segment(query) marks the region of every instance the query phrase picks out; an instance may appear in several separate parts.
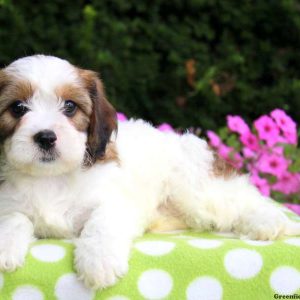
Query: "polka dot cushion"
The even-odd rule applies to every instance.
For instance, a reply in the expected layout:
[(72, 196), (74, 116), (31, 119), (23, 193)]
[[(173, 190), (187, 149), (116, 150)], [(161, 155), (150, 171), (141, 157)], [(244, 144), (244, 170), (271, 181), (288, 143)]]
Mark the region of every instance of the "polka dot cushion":
[[(235, 299), (274, 299), (275, 294), (287, 295), (300, 294), (300, 237), (290, 237), (274, 242), (241, 240), (229, 234), (211, 233), (179, 232), (166, 234), (147, 234), (135, 242), (130, 262), (129, 273), (115, 286), (106, 290), (97, 292), (86, 289), (77, 279), (73, 269), (73, 244), (67, 240), (40, 240), (31, 245), (24, 267), (13, 273), (0, 274), (0, 300), (45, 300), (49, 299), (68, 300), (89, 300), (168, 299), (209, 300), (226, 299), (230, 300)], [(300, 222), (300, 218), (288, 212), (289, 217)]]

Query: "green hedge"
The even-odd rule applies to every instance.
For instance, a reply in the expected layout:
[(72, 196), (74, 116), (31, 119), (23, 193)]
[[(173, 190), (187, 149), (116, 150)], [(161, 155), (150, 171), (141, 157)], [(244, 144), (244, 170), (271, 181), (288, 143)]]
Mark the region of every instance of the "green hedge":
[(0, 64), (4, 65), (18, 57), (38, 53), (46, 53), (66, 58), (78, 65), (100, 71), (104, 80), (109, 97), (119, 110), (131, 116), (139, 116), (157, 123), (167, 121), (174, 125), (183, 127), (196, 126), (213, 129), (224, 124), (226, 114), (240, 114), (247, 118), (252, 119), (276, 107), (282, 107), (297, 120), (300, 120), (300, 2), (292, 0), (245, 1), (189, 0), (154, 0), (150, 1), (132, 0), (114, 0), (68, 1), (58, 0), (34, 2), (27, 0), (18, 1), (8, 0), (0, 0)]

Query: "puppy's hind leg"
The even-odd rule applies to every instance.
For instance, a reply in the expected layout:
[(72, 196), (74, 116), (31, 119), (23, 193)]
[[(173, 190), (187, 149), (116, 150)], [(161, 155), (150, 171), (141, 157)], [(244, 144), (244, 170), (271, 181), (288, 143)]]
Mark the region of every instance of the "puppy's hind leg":
[[(206, 142), (191, 134), (186, 134), (179, 137), (179, 149), (178, 154), (168, 181), (168, 193), (171, 205), (175, 207), (181, 217), (189, 227), (201, 231), (208, 231), (212, 230), (229, 231), (232, 229), (232, 224), (235, 217), (235, 210), (224, 212), (228, 208), (222, 200), (223, 194), (223, 185), (216, 186), (217, 181), (214, 180), (212, 169), (214, 162), (214, 154), (209, 148)], [(226, 212), (227, 216), (223, 216)]]
[(182, 214), (189, 227), (199, 230), (214, 230), (226, 232), (234, 232), (242, 237), (253, 239), (266, 240), (272, 240), (278, 238), (283, 235), (289, 235), (300, 234), (300, 226), (296, 223), (290, 221), (281, 210), (260, 194), (258, 190), (249, 181), (248, 176), (244, 175), (239, 175), (223, 161), (218, 158), (212, 153), (204, 142), (194, 136), (188, 134), (182, 137), (182, 156), (177, 168), (171, 174), (169, 183), (170, 187), (170, 193), (173, 204)]
[(212, 230), (224, 232), (233, 232), (243, 238), (258, 240), (273, 240), (284, 235), (289, 235), (300, 234), (300, 224), (290, 221), (281, 210), (258, 192), (255, 187), (250, 184), (245, 174), (225, 181), (222, 179), (214, 179), (203, 189), (199, 192), (189, 193), (179, 202), (177, 198), (177, 206), (184, 214), (186, 223), (192, 228), (199, 230)]
[(300, 235), (300, 223), (294, 222), (287, 217), (281, 209), (271, 202), (271, 200), (264, 197), (249, 199), (250, 205), (246, 203), (241, 209), (239, 220), (236, 225), (234, 229), (238, 234), (247, 238), (261, 240), (274, 240), (283, 236)]

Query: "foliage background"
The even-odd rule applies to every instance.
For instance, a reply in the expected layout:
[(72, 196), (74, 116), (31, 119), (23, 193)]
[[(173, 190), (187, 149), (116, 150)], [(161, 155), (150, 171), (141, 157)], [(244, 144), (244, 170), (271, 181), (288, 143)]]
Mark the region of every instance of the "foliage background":
[(136, 116), (151, 120), (155, 125), (166, 121), (177, 127), (200, 126), (205, 129), (215, 129), (225, 124), (225, 117), (228, 113), (241, 115), (249, 121), (277, 107), (285, 109), (296, 121), (300, 119), (300, 2), (295, 0), (259, 1), (173, 0), (155, 0), (151, 1), (129, 0), (78, 0), (68, 1), (58, 0), (33, 2), (28, 0), (0, 0), (0, 67), (19, 57), (37, 53), (51, 54), (65, 58), (78, 65), (99, 71), (104, 80), (109, 98), (118, 109), (130, 116)]

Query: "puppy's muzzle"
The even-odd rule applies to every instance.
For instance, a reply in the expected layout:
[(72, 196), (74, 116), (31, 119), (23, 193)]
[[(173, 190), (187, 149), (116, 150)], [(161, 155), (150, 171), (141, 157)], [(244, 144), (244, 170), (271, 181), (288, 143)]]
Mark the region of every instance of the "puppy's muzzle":
[(47, 151), (53, 148), (54, 148), (57, 138), (56, 133), (50, 130), (43, 130), (34, 135), (34, 138), (33, 136), (34, 141), (39, 147), (40, 148)]

